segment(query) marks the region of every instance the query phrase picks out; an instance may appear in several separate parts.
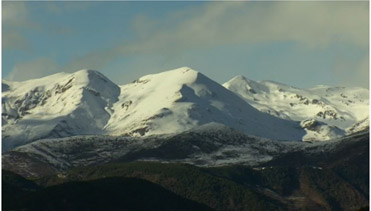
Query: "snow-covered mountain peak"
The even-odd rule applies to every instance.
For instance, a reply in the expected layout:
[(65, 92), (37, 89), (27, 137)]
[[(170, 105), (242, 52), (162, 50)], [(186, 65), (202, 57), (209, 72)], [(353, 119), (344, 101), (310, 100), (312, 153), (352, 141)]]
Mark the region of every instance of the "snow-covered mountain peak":
[[(83, 69), (71, 74), (69, 78), (74, 85), (77, 86), (85, 92), (89, 92), (88, 93), (101, 98), (108, 103), (113, 103), (118, 100), (117, 99), (117, 98), (120, 93), (119, 87), (109, 79), (101, 73), (98, 71), (86, 69)], [(82, 96), (86, 96), (86, 94), (84, 95)]]
[(71, 74), (71, 76), (76, 78), (80, 81), (82, 82), (89, 83), (87, 82), (93, 83), (98, 81), (101, 80), (104, 82), (112, 82), (108, 78), (98, 71), (89, 69), (81, 69), (83, 70), (79, 70)]
[(256, 136), (262, 136), (280, 139), (293, 140), (300, 140), (304, 133), (300, 128), (299, 124), (295, 122), (280, 119), (260, 112), (252, 107), (241, 99), (236, 95), (206, 76), (198, 72), (188, 68), (182, 68), (145, 76), (129, 84), (121, 86), (121, 94), (119, 100), (113, 107), (114, 112), (105, 129), (108, 133), (118, 135), (126, 134), (142, 136), (147, 135), (165, 134), (181, 132), (207, 123), (214, 122), (221, 123)]
[(252, 95), (260, 93), (269, 92), (270, 90), (265, 84), (249, 79), (244, 76), (240, 75), (236, 76), (227, 82), (222, 85), (233, 92), (236, 92), (233, 90), (243, 90), (244, 93), (248, 93)]
[(314, 119), (330, 125), (336, 126), (344, 130), (357, 122), (362, 120), (369, 116), (369, 90), (355, 87), (353, 88), (339, 87), (319, 86), (309, 89), (302, 89), (286, 85), (278, 82), (270, 81), (255, 81), (238, 76), (225, 83), (222, 85), (238, 95), (248, 103), (259, 110), (285, 119), (290, 119), (298, 121), (309, 119)]
[(178, 68), (173, 70), (165, 71), (160, 73), (147, 75), (142, 77), (137, 80), (136, 79), (133, 83), (145, 84), (151, 81), (151, 83), (160, 85), (160, 83), (165, 83), (167, 87), (168, 86), (170, 85), (175, 86), (180, 86), (184, 84), (189, 84), (194, 83), (201, 73), (198, 72), (190, 68), (186, 67), (181, 67), (183, 68)]
[(244, 76), (240, 75), (238, 75), (234, 77), (227, 82), (226, 81), (225, 85), (238, 84), (244, 86), (244, 85), (248, 85), (252, 80), (249, 79)]
[(67, 84), (77, 86), (92, 86), (97, 83), (104, 82), (108, 82), (113, 83), (101, 73), (93, 70), (83, 69), (72, 73), (68, 73), (62, 72), (36, 79), (32, 79), (24, 81), (18, 82), (20, 81), (9, 81), (3, 80), (2, 83), (7, 88), (2, 92), (11, 91), (15, 91), (22, 96), (26, 91), (27, 92), (38, 87), (48, 89), (53, 89), (57, 84), (61, 85), (62, 84)]
[(228, 82), (238, 83), (239, 82), (247, 83), (251, 80), (242, 75), (238, 75), (234, 77)]
[(197, 121), (189, 117), (189, 111), (198, 103), (200, 96), (214, 95), (210, 87), (219, 86), (218, 84), (200, 73), (188, 67), (183, 67), (177, 69), (144, 76), (128, 84), (121, 86), (121, 93), (119, 101), (114, 106), (115, 112), (107, 125), (106, 129), (109, 133), (118, 134), (128, 133), (132, 135), (171, 133), (187, 130), (198, 124)]
[[(265, 81), (259, 82), (248, 79), (242, 76), (237, 76), (222, 86), (206, 76), (188, 67), (183, 67), (177, 69), (144, 76), (126, 85), (118, 86), (98, 71), (84, 69), (73, 73), (60, 73), (38, 79), (19, 82), (3, 81), (2, 85), (3, 89), (2, 96), (3, 150), (8, 150), (17, 146), (43, 138), (63, 137), (76, 135), (97, 134), (143, 136), (166, 134), (175, 134), (204, 125), (222, 124), (250, 135), (281, 140), (299, 140), (315, 138), (325, 140), (342, 135), (345, 128), (368, 116), (368, 91), (357, 89), (334, 89), (330, 87), (307, 90), (297, 88), (274, 82)], [(310, 122), (305, 122), (300, 127), (300, 120), (314, 119)], [(362, 128), (369, 122), (363, 121)]]
[(22, 82), (5, 82), (9, 87), (7, 91), (2, 92), (2, 117), (3, 145), (4, 149), (18, 145), (22, 143), (45, 137), (60, 137), (80, 134), (99, 133), (105, 125), (110, 117), (112, 104), (117, 101), (120, 91), (119, 87), (97, 71), (87, 70), (82, 70), (74, 73), (60, 73), (44, 77), (39, 79), (35, 79)]
[[(36, 113), (31, 110), (42, 108), (44, 116), (51, 113), (62, 114), (69, 113), (72, 109), (73, 111), (83, 98), (92, 95), (114, 102), (116, 95), (116, 101), (119, 94), (119, 88), (107, 78), (97, 71), (89, 70), (81, 70), (74, 73), (58, 73), (38, 79), (29, 80), (22, 82), (6, 82), (8, 88), (2, 95), (6, 102), (2, 105), (9, 105), (13, 100), (15, 104), (13, 107), (20, 111), (25, 111), (18, 114), (18, 118), (26, 114)], [(112, 90), (116, 90), (113, 93)]]

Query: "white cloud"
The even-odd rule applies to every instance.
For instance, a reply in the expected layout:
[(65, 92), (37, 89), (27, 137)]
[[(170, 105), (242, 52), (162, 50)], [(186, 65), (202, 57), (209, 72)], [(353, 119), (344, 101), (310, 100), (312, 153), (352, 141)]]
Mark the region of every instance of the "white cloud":
[(2, 23), (5, 25), (13, 25), (17, 26), (24, 25), (27, 21), (27, 17), (28, 15), (25, 3), (23, 2), (2, 2)]
[(257, 40), (284, 40), (282, 41), (291, 40), (308, 45), (310, 47), (325, 47), (334, 42), (346, 42), (363, 47), (368, 46), (368, 33), (369, 19), (368, 2), (279, 2), (271, 10), (263, 16), (263, 20), (259, 24), (253, 38)]
[(234, 44), (267, 43), (277, 41), (293, 41), (309, 48), (325, 48), (333, 42), (343, 42), (363, 48), (368, 47), (368, 2), (211, 2), (200, 8), (198, 7), (171, 13), (166, 21), (156, 19), (152, 17), (138, 16), (133, 22), (132, 28), (137, 36), (134, 41), (119, 43), (115, 47), (98, 52), (93, 52), (72, 62), (68, 67), (82, 67), (93, 63), (100, 67), (112, 60), (128, 54), (151, 54), (170, 55), (197, 48), (206, 48)]
[(26, 50), (30, 49), (30, 47), (29, 43), (24, 36), (21, 35), (21, 34), (14, 31), (4, 31), (2, 34), (2, 45), (3, 49), (11, 49)]
[(42, 9), (50, 13), (57, 14), (64, 14), (67, 12), (81, 11), (85, 10), (94, 5), (99, 4), (99, 2), (79, 1), (58, 1), (56, 2), (51, 1), (47, 2), (43, 2), (42, 7)]
[(54, 60), (47, 58), (42, 57), (34, 60), (29, 61), (16, 64), (12, 70), (8, 75), (5, 80), (16, 81), (22, 81), (30, 79), (38, 78), (52, 74), (56, 73), (59, 71), (59, 67), (57, 65)]
[(31, 44), (22, 33), (20, 29), (35, 30), (39, 30), (40, 26), (36, 23), (31, 21), (25, 2), (2, 2), (2, 27), (3, 25), (2, 34), (2, 43), (3, 49), (7, 49), (26, 50), (30, 49)]
[[(167, 57), (173, 55), (178, 55), (191, 49), (205, 49), (212, 47), (235, 44), (236, 45), (244, 44), (265, 43), (280, 41), (292, 41), (307, 49), (326, 48), (332, 43), (344, 43), (364, 49), (368, 47), (368, 39), (369, 15), (368, 2), (210, 2), (201, 7), (196, 7), (170, 13), (167, 20), (159, 19), (142, 15), (133, 20), (132, 30), (136, 36), (134, 40), (123, 40), (112, 47), (97, 50), (74, 60), (60, 69), (66, 72), (70, 72), (85, 68), (94, 69), (102, 69), (113, 60), (130, 55), (163, 55)], [(41, 75), (46, 72), (48, 68), (33, 68), (36, 74), (26, 74), (22, 77), (25, 67), (24, 63), (15, 67), (11, 75), (14, 79), (21, 78), (26, 78), (25, 76)], [(359, 81), (363, 79), (364, 67), (351, 61), (348, 65), (350, 69), (360, 69)], [(56, 65), (51, 61), (36, 61), (29, 63), (35, 65), (43, 63), (51, 67)], [(49, 11), (72, 9), (68, 7), (59, 8), (52, 3)], [(18, 13), (23, 14), (23, 7), (19, 6)], [(82, 4), (76, 8), (84, 9), (86, 5)], [(10, 12), (7, 17), (15, 17)], [(368, 63), (368, 58), (364, 60)]]
[(321, 47), (326, 46), (334, 41), (343, 42), (347, 42), (361, 46), (368, 45), (368, 2), (214, 2), (206, 6), (204, 10), (197, 15), (186, 17), (184, 21), (177, 26), (168, 30), (163, 30), (159, 31), (154, 35), (148, 36), (150, 42), (164, 44), (169, 43), (183, 45), (180, 47), (189, 46), (195, 46), (212, 44), (243, 43), (249, 43), (279, 41), (295, 41), (306, 45), (310, 47)]
[(92, 2), (44, 2), (40, 3), (28, 2), (28, 3), (19, 1), (14, 2), (6, 1), (2, 3), (2, 11), (3, 37), (2, 41), (4, 49), (29, 50), (31, 46), (31, 42), (23, 34), (25, 30), (32, 31), (37, 31), (43, 33), (47, 33), (55, 35), (69, 35), (73, 33), (73, 29), (67, 25), (46, 25), (42, 26), (38, 23), (32, 20), (30, 13), (29, 3), (39, 10), (44, 11), (55, 14), (64, 14), (65, 12), (78, 11), (84, 10), (97, 3)]
[(358, 60), (346, 58), (339, 58), (335, 63), (332, 71), (332, 75), (334, 79), (337, 83), (342, 85), (345, 86), (351, 86), (369, 88), (369, 59), (368, 55)]

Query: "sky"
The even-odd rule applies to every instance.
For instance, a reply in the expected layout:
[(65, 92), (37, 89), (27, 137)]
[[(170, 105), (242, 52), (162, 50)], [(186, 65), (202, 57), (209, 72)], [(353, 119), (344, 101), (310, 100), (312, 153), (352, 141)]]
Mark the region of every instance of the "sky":
[(6, 80), (21, 81), (45, 76), (59, 72), (74, 72), (81, 69), (93, 69), (101, 72), (117, 84), (126, 84), (144, 75), (156, 73), (180, 67), (187, 66), (200, 72), (221, 84), (239, 74), (254, 80), (271, 80), (302, 88), (309, 88), (317, 85), (369, 87), (369, 9), (368, 2), (309, 2), (276, 2), (209, 2), (157, 2), (153, 1), (141, 2), (54, 2), (2, 2), (2, 78)]

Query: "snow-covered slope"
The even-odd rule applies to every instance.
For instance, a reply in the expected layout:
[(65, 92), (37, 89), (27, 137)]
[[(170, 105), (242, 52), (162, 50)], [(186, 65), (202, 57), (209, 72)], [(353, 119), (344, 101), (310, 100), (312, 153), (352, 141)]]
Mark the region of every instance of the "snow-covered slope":
[[(319, 86), (309, 89), (301, 89), (271, 81), (255, 81), (248, 79), (243, 76), (238, 76), (223, 84), (223, 86), (237, 94), (248, 103), (259, 110), (285, 119), (289, 119), (299, 121), (313, 122), (313, 121), (325, 123), (331, 126), (335, 126), (343, 130), (345, 130), (358, 122), (363, 120), (369, 116), (369, 90), (362, 88), (353, 88), (337, 87)], [(328, 127), (323, 129), (328, 130)]]
[(118, 96), (120, 92), (119, 87), (97, 71), (87, 70), (82, 70), (72, 74), (60, 73), (42, 78), (23, 82), (2, 82), (8, 88), (2, 91), (2, 125), (3, 151), (41, 138), (50, 137), (62, 137), (74, 135), (89, 134), (100, 134), (108, 121), (112, 112), (112, 104), (117, 101)]
[(164, 136), (153, 136), (135, 137), (119, 136), (121, 137), (99, 135), (95, 136), (77, 136), (65, 138), (45, 139), (21, 146), (2, 155), (3, 168), (25, 176), (42, 176), (67, 170), (71, 168), (114, 162), (149, 161), (166, 162), (176, 162), (187, 163), (199, 166), (221, 166), (234, 164), (254, 166), (278, 159), (291, 153), (295, 155), (302, 154), (309, 158), (316, 160), (327, 159), (330, 154), (341, 148), (351, 148), (355, 145), (368, 143), (368, 132), (360, 133), (327, 142), (308, 142), (278, 141), (250, 136), (218, 123), (210, 123), (181, 133)]
[(356, 123), (350, 127), (348, 128), (346, 132), (349, 134), (355, 133), (360, 131), (369, 130), (369, 124), (370, 120), (369, 117), (366, 118)]
[[(368, 106), (368, 97), (363, 90), (344, 91), (338, 92), (321, 88), (310, 90), (303, 90), (272, 82), (256, 82), (239, 77), (227, 83), (224, 87), (198, 72), (186, 67), (142, 77), (129, 84), (118, 86), (97, 71), (83, 70), (71, 74), (61, 73), (38, 79), (21, 82), (2, 81), (2, 140), (3, 151), (7, 151), (15, 147), (44, 138), (54, 138), (78, 135), (97, 135), (101, 134), (112, 135), (146, 136), (164, 134), (176, 134), (212, 122), (223, 124), (250, 135), (279, 140), (326, 140), (344, 135), (344, 128), (348, 127), (365, 115), (364, 108)], [(341, 93), (339, 98), (333, 97), (334, 93)], [(356, 110), (351, 112), (345, 109), (349, 107)], [(345, 103), (338, 108), (336, 106), (341, 103)]]
[(177, 133), (211, 122), (216, 122), (224, 124), (237, 129), (251, 135), (275, 139), (294, 140), (300, 140), (304, 135), (304, 131), (299, 127), (299, 123), (282, 119), (260, 112), (245, 102), (236, 95), (204, 75), (189, 68), (185, 67), (156, 74), (144, 76), (130, 84), (125, 85), (121, 87), (121, 94), (117, 103), (113, 106), (114, 112), (105, 129), (110, 134), (119, 135), (125, 133), (132, 135), (151, 135)]

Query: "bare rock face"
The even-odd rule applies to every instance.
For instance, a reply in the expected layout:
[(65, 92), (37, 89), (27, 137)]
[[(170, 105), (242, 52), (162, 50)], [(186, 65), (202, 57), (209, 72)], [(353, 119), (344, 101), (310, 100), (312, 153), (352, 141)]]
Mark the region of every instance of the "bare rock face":
[(324, 124), (322, 123), (321, 125), (321, 123), (313, 119), (307, 119), (309, 120), (305, 120), (301, 121), (300, 125), (302, 126), (300, 127), (310, 130), (315, 131), (319, 129), (319, 127), (322, 127), (320, 126)]

